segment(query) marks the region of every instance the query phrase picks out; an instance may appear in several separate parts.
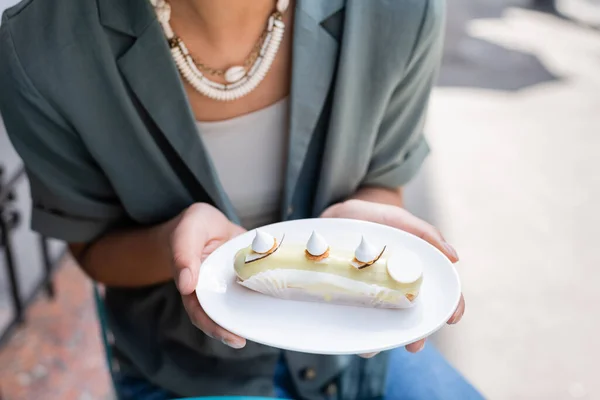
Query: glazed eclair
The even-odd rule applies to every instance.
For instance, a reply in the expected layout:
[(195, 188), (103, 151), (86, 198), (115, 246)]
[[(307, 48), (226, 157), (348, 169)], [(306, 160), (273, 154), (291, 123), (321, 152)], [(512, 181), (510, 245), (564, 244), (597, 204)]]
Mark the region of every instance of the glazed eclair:
[(238, 251), (234, 263), (235, 272), (240, 284), (250, 289), (268, 295), (289, 300), (328, 302), (337, 304), (386, 308), (407, 308), (412, 306), (419, 293), (423, 278), (422, 267), (418, 259), (401, 253), (391, 254), (385, 248), (375, 248), (364, 236), (354, 252), (336, 248), (331, 248), (323, 236), (313, 231), (305, 245), (285, 242), (284, 237), (278, 239), (261, 230), (257, 230), (251, 245)]

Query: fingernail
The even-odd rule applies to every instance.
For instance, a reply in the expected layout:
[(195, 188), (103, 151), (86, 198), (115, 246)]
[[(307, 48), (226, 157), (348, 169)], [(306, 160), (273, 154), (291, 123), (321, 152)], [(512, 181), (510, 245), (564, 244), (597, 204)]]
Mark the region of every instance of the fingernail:
[(448, 322), (448, 324), (452, 325), (457, 323), (462, 317), (464, 313), (464, 310), (462, 314), (452, 316), (452, 317)]
[(448, 324), (455, 324), (459, 317), (459, 315), (453, 315), (449, 321), (448, 320)]
[(449, 255), (453, 258), (457, 260), (459, 259), (458, 255), (456, 251), (451, 245), (446, 242), (444, 242), (443, 245), (444, 248)]
[(177, 286), (179, 291), (182, 291), (182, 288), (185, 288), (191, 284), (192, 276), (191, 272), (189, 268), (183, 268), (179, 273), (177, 280)]
[(415, 351), (419, 352), (422, 351), (425, 346), (426, 342), (424, 341), (423, 340), (422, 344), (419, 349)]
[(246, 345), (242, 342), (237, 341), (233, 341), (226, 339), (222, 339), (222, 343), (232, 348), (236, 349), (240, 349), (244, 347)]

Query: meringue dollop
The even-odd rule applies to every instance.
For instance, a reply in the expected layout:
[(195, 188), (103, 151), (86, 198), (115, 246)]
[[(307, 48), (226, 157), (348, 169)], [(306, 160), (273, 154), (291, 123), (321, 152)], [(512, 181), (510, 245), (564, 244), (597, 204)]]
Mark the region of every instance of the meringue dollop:
[(264, 254), (269, 252), (274, 246), (276, 242), (274, 237), (263, 231), (257, 229), (255, 237), (252, 242), (251, 249), (255, 252), (260, 254)]
[(315, 231), (313, 231), (306, 245), (306, 249), (310, 255), (315, 256), (320, 256), (326, 253), (329, 248), (328, 244), (325, 240), (322, 235), (321, 235)]
[(356, 260), (362, 263), (368, 263), (376, 259), (380, 255), (381, 251), (377, 249), (362, 236), (361, 242), (355, 251), (355, 256)]

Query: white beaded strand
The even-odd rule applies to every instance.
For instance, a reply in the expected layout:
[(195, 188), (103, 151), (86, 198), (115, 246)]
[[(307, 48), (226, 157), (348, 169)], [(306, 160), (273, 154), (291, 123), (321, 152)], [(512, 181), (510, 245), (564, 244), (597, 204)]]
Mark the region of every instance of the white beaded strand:
[[(241, 98), (254, 90), (263, 80), (274, 62), (285, 32), (285, 25), (280, 18), (275, 18), (276, 13), (269, 18), (267, 25), (268, 33), (260, 50), (260, 55), (249, 69), (242, 75), (238, 72), (239, 79), (226, 84), (211, 81), (197, 67), (182, 40), (176, 37), (169, 23), (171, 11), (170, 6), (165, 0), (150, 0), (154, 8), (165, 35), (169, 41), (172, 56), (179, 72), (195, 90), (208, 97), (220, 101), (231, 101)], [(289, 4), (289, 0), (277, 0), (276, 10), (281, 14), (286, 10)], [(229, 69), (241, 68), (234, 66)]]

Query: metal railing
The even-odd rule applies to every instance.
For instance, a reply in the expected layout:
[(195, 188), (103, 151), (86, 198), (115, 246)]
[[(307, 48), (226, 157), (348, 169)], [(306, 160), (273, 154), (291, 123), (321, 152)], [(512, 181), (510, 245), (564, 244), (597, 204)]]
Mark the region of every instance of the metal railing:
[(43, 275), (41, 279), (35, 286), (34, 290), (26, 296), (21, 293), (17, 268), (17, 261), (15, 255), (14, 244), (12, 240), (11, 233), (18, 227), (22, 220), (20, 213), (14, 207), (16, 200), (15, 186), (22, 180), (26, 179), (25, 168), (21, 167), (9, 178), (5, 179), (6, 172), (0, 165), (0, 251), (3, 255), (7, 272), (8, 283), (13, 312), (8, 324), (1, 328), (0, 335), (0, 348), (5, 343), (16, 327), (25, 322), (25, 311), (27, 307), (36, 297), (39, 292), (43, 290), (50, 299), (54, 298), (55, 291), (52, 279), (53, 263), (50, 256), (47, 238), (38, 235), (39, 245), (43, 267)]

